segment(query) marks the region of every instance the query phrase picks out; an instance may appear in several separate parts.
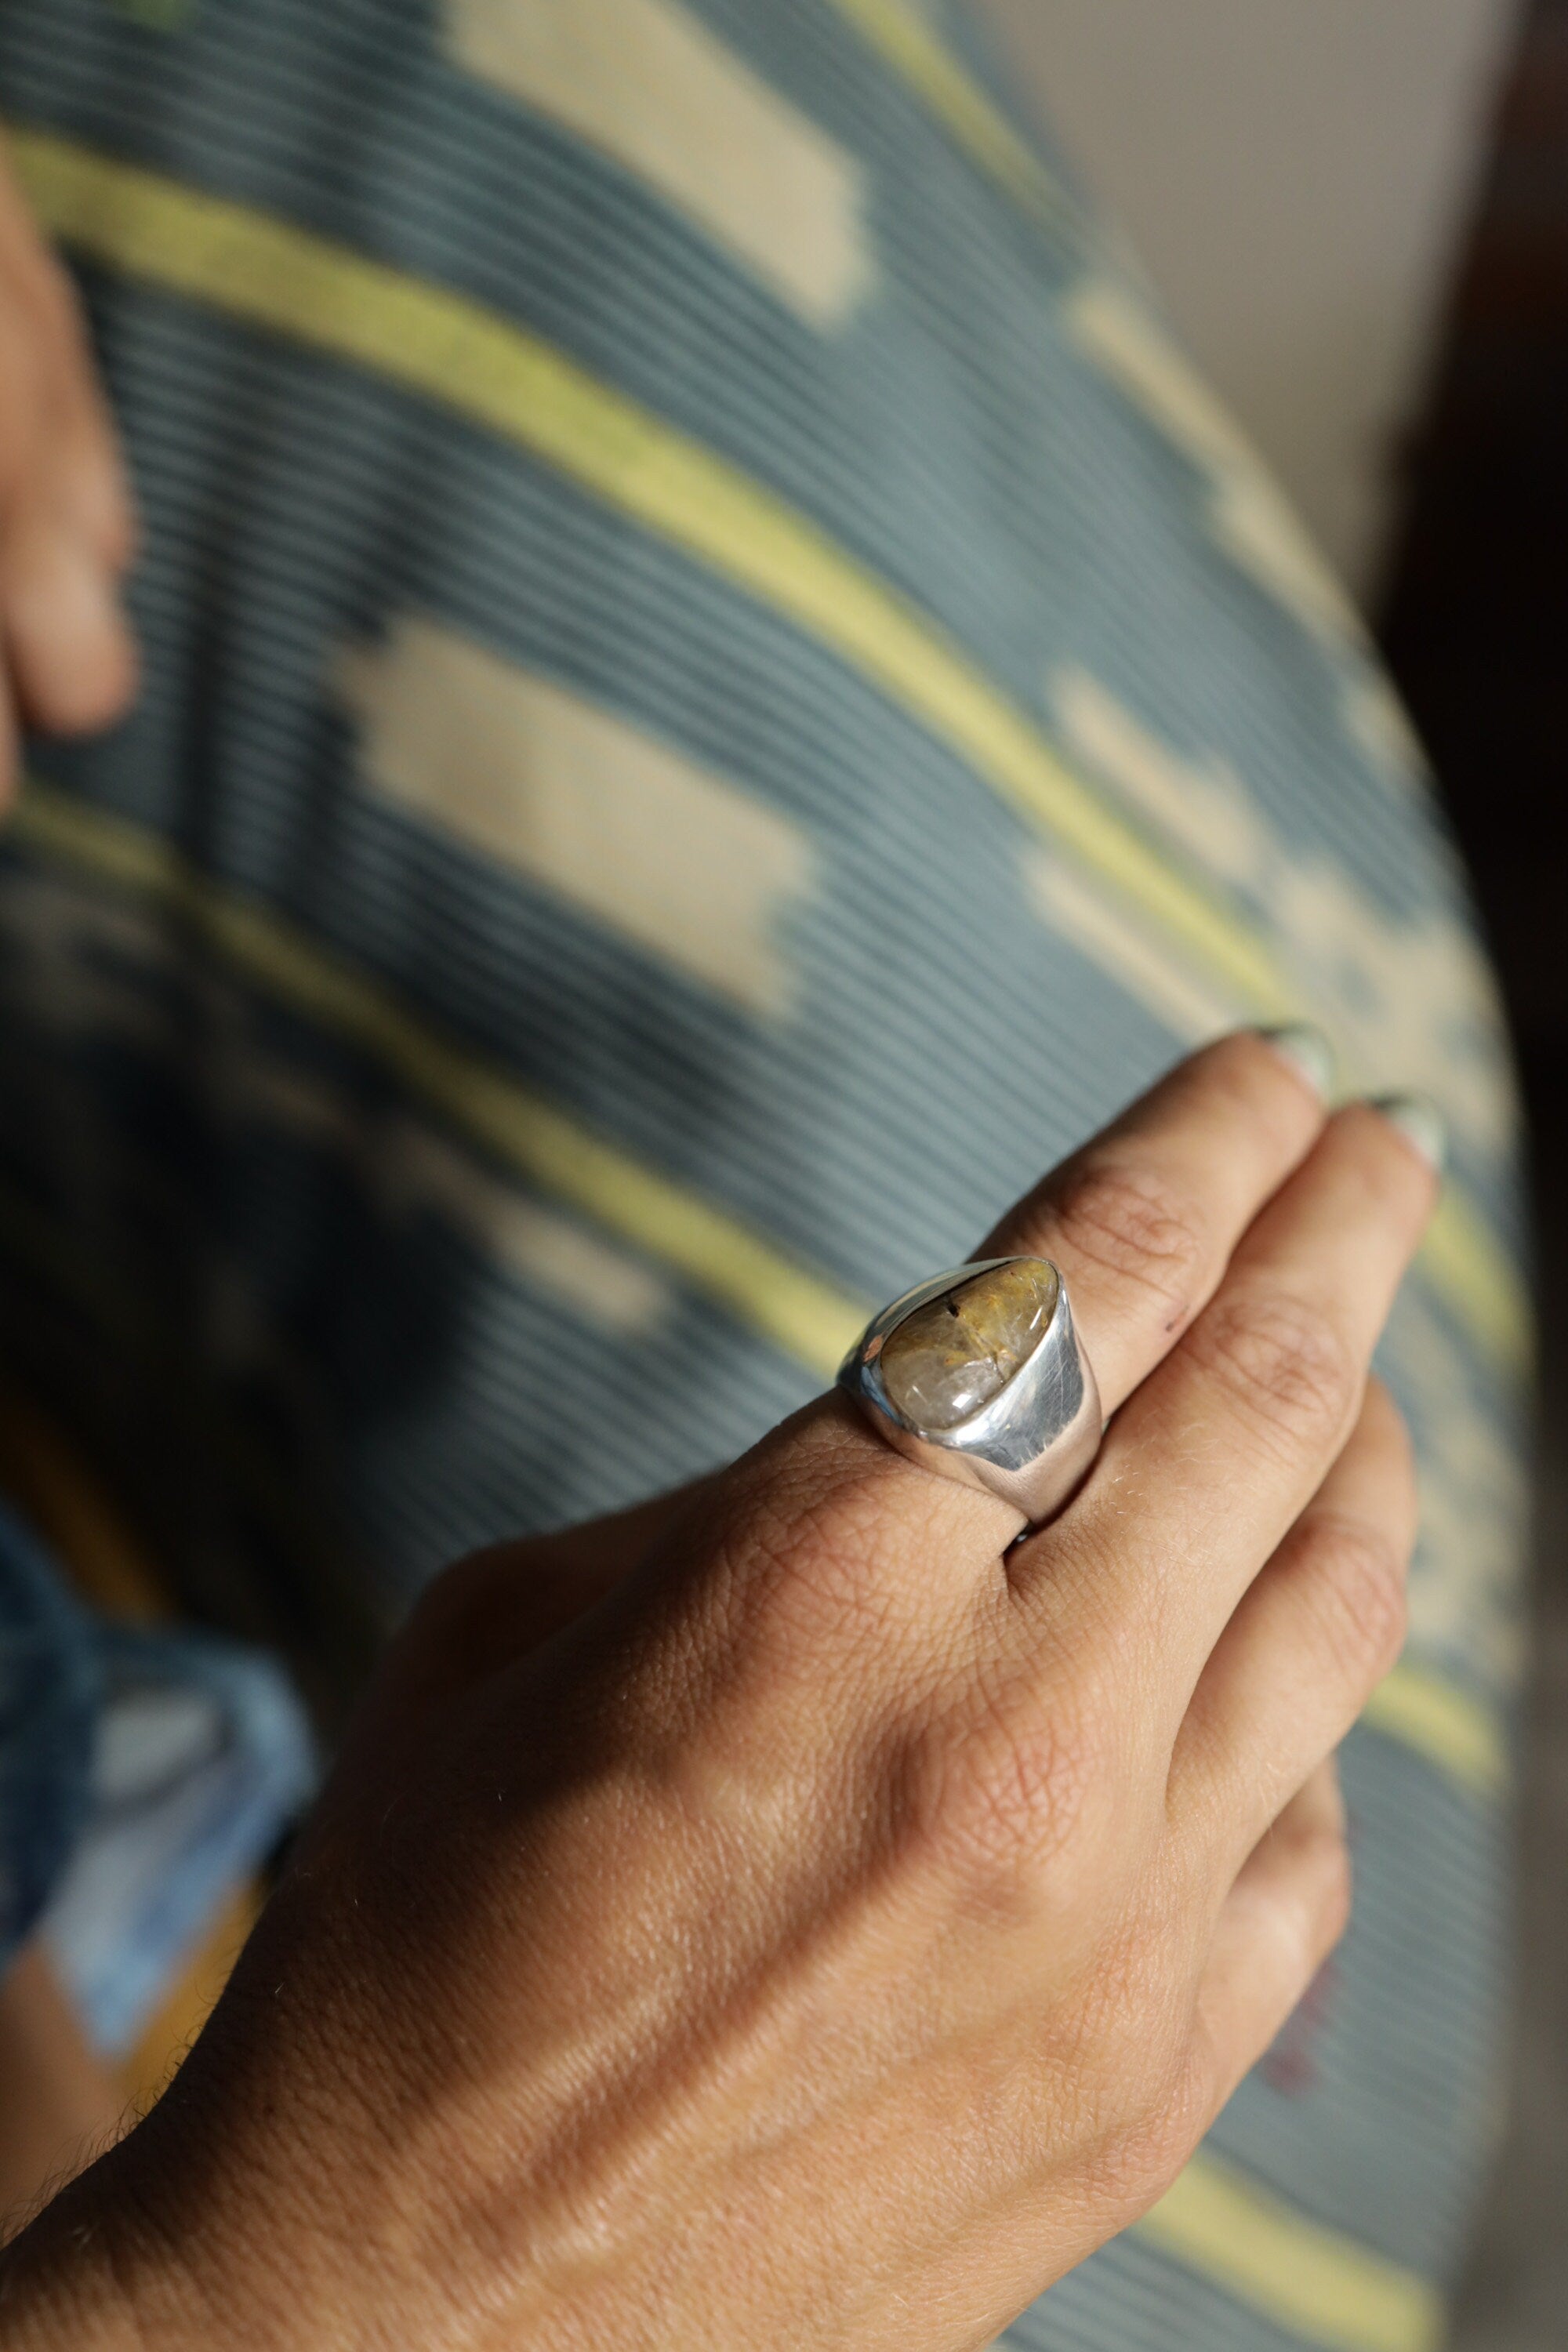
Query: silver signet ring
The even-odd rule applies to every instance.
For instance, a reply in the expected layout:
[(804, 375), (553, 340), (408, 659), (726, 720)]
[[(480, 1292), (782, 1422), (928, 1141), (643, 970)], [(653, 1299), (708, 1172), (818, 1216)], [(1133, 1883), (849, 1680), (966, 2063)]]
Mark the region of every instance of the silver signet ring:
[(906, 1457), (936, 1474), (996, 1493), (1036, 1526), (1064, 1505), (1093, 1463), (1102, 1434), (1101, 1411), (1095, 1376), (1077, 1339), (1067, 1285), (1052, 1262), (1034, 1256), (975, 1261), (931, 1277), (892, 1302), (873, 1319), (844, 1360), (837, 1380), (882, 1436)]

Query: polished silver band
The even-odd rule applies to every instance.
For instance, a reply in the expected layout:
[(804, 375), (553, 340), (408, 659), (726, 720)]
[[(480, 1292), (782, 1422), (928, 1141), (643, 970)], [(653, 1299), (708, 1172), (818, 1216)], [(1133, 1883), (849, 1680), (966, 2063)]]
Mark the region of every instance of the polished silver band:
[[(1060, 1509), (1085, 1475), (1100, 1447), (1102, 1422), (1097, 1382), (1077, 1338), (1066, 1282), (1048, 1260), (1005, 1258), (977, 1261), (933, 1276), (890, 1303), (872, 1320), (844, 1360), (837, 1380), (880, 1434), (904, 1456), (940, 1475), (989, 1490), (1014, 1506), (1034, 1526)], [(882, 1357), (888, 1343), (910, 1317), (952, 1293), (973, 1299), (984, 1287), (980, 1276), (1011, 1277), (1014, 1268), (1025, 1279), (1054, 1277), (1055, 1296), (1048, 1318), (1026, 1353), (994, 1392), (965, 1417), (940, 1427), (913, 1416), (893, 1401), (884, 1382)]]

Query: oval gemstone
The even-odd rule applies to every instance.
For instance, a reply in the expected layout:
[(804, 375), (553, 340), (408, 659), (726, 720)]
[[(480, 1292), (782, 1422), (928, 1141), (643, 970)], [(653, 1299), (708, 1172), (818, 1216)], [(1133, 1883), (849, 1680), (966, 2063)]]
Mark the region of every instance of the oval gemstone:
[(957, 1427), (999, 1393), (1036, 1349), (1052, 1321), (1060, 1287), (1054, 1270), (1042, 1260), (1020, 1260), (976, 1276), (907, 1316), (883, 1341), (879, 1361), (885, 1392), (904, 1418), (922, 1430), (940, 1431)]

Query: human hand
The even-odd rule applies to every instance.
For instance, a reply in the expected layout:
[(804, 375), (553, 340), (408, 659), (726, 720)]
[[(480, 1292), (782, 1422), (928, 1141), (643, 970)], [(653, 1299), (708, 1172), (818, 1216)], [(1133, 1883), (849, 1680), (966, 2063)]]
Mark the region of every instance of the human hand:
[(122, 715), (136, 689), (136, 652), (119, 600), (119, 583), (132, 556), (135, 535), (132, 505), (113, 428), (98, 381), (73, 286), (37, 230), (16, 180), (0, 154), (0, 806), (15, 790), (20, 728), (68, 734), (95, 730)]
[[(1112, 1423), (1091, 1475), (1061, 1517), (1010, 1550), (1016, 1516), (893, 1454), (837, 1398), (822, 1400), (688, 1497), (598, 1532), (495, 1552), (439, 1581), (391, 1655), (310, 1832), (186, 2066), (147, 2121), (50, 2208), (1, 2269), (16, 2344), (371, 2347), (787, 2347), (940, 2352), (977, 2345), (1160, 2194), (1307, 1985), (1344, 1922), (1348, 1871), (1330, 1753), (1398, 1650), (1415, 1507), (1407, 1444), (1367, 1360), (1434, 1196), (1433, 1171), (1391, 1122), (1365, 1105), (1332, 1118), (1267, 1043), (1240, 1035), (1196, 1055), (1012, 1213), (984, 1251), (1047, 1254), (1062, 1268)], [(581, 1616), (567, 1620), (563, 1570), (583, 1546), (631, 1572)]]

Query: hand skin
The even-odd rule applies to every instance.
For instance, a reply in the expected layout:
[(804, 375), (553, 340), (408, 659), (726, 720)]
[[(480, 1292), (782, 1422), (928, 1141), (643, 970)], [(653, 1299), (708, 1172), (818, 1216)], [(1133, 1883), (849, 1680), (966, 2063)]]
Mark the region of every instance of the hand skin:
[(0, 1979), (0, 2243), (18, 2228), (46, 2198), (110, 2141), (118, 2129), (125, 2105), (108, 2069), (92, 2050), (40, 1939), (33, 1941), (13, 1960)]
[[(1310, 1980), (1345, 1921), (1349, 1876), (1331, 1753), (1399, 1648), (1415, 1500), (1404, 1429), (1367, 1361), (1436, 1186), (1405, 1137), (1369, 1106), (1326, 1118), (1303, 1078), (1260, 1038), (1241, 1034), (1197, 1055), (1017, 1208), (984, 1249), (1044, 1251), (1062, 1265), (1112, 1422), (1093, 1474), (1060, 1517), (1026, 1540), (1004, 1505), (903, 1463), (836, 1399), (821, 1400), (697, 1490), (599, 1528), (485, 1554), (439, 1580), (388, 1658), (300, 1851), (185, 2067), (147, 2120), (62, 2194), (0, 2262), (0, 2340), (6, 2347), (315, 2347), (730, 2352), (742, 2342), (821, 2352), (955, 2352), (988, 2342), (1031, 2298), (1155, 2200)], [(565, 1596), (585, 1558), (605, 1591), (574, 1618)]]
[(38, 233), (17, 184), (0, 150), (0, 808), (16, 790), (21, 727), (64, 735), (93, 731), (121, 717), (136, 693), (135, 646), (120, 604), (120, 585), (136, 545), (133, 508), (108, 408), (100, 393), (73, 285)]

